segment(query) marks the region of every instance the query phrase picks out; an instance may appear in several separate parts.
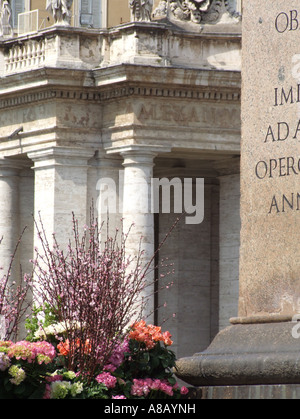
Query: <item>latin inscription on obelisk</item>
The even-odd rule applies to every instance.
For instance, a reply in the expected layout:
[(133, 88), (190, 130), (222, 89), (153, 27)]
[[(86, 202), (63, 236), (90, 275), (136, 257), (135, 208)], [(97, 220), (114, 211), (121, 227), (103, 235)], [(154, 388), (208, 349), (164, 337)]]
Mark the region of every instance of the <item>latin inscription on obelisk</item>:
[(242, 221), (240, 271), (240, 295), (239, 316), (291, 316), (300, 311), (300, 109), (300, 2), (281, 0), (245, 0), (244, 4), (243, 43), (242, 133), (241, 172), (241, 215)]

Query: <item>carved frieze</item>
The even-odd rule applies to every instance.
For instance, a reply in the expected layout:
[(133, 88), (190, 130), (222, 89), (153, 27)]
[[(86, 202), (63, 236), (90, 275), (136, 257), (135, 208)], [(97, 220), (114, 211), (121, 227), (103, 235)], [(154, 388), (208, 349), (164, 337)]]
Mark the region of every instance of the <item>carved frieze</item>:
[(217, 23), (224, 13), (232, 17), (239, 19), (241, 16), (237, 5), (240, 0), (167, 0), (161, 0), (156, 9), (154, 10), (153, 15), (156, 18), (160, 18), (169, 17), (181, 21), (189, 21), (196, 24), (205, 23)]
[(194, 23), (199, 23), (202, 21), (203, 17), (208, 11), (211, 5), (211, 0), (172, 0), (170, 3), (170, 8), (175, 17), (181, 20), (189, 20)]

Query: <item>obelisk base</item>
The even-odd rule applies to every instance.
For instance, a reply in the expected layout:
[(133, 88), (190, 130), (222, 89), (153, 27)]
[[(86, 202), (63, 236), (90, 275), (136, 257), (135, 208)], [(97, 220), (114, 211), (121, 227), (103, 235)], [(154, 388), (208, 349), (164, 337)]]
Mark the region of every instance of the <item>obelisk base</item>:
[(196, 387), (225, 386), (234, 386), (300, 384), (300, 340), (294, 337), (292, 333), (298, 323), (290, 322), (251, 324), (235, 324), (221, 331), (206, 350), (191, 357), (179, 359), (176, 366), (176, 375), (182, 380)]
[(221, 386), (199, 387), (191, 388), (187, 399), (192, 400), (253, 400), (258, 399), (268, 400), (281, 399), (285, 400), (294, 399), (300, 399), (300, 384), (287, 384), (283, 385), (253, 385), (231, 386)]

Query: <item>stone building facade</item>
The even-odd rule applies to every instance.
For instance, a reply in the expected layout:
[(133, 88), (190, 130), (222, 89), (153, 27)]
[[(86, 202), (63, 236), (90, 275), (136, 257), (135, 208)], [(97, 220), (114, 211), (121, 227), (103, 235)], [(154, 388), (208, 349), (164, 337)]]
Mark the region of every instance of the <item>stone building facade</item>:
[[(18, 34), (15, 23), (14, 34), (8, 37), (3, 34), (0, 45), (0, 235), (4, 237), (0, 249), (0, 260), (6, 267), (22, 228), (27, 225), (18, 256), (24, 271), (28, 270), (36, 241), (32, 215), (41, 214), (47, 234), (55, 232), (60, 243), (66, 244), (70, 233), (72, 210), (82, 224), (87, 223), (91, 203), (95, 202), (99, 217), (104, 221), (105, 215), (101, 208), (102, 195), (107, 192), (100, 179), (112, 179), (116, 186), (117, 210), (110, 214), (110, 225), (112, 229), (120, 225), (120, 217), (125, 217), (125, 228), (134, 221), (135, 226), (130, 237), (129, 248), (132, 254), (137, 253), (139, 240), (142, 235), (146, 257), (150, 258), (178, 216), (172, 208), (168, 212), (138, 211), (141, 206), (150, 208), (149, 186), (153, 178), (175, 180), (184, 186), (184, 179), (204, 179), (204, 221), (197, 223), (187, 223), (184, 216), (159, 253), (157, 278), (166, 272), (161, 262), (167, 258), (173, 263), (172, 288), (159, 290), (154, 302), (157, 309), (155, 319), (159, 324), (168, 319), (166, 326), (172, 333), (178, 358), (204, 350), (221, 328), (229, 325), (229, 318), (237, 315), (240, 217), (239, 212), (240, 98), (241, 5), (237, 0), (192, 0), (189, 7), (181, 1), (156, 1), (152, 6), (151, 19), (139, 19), (127, 1), (91, 2), (73, 2), (71, 25), (60, 26), (45, 18), (49, 25), (34, 32)], [(37, 9), (46, 14), (44, 0), (23, 1), (21, 11)], [(93, 16), (80, 18), (77, 13), (85, 6)], [(88, 18), (100, 22), (96, 25), (86, 24)]]

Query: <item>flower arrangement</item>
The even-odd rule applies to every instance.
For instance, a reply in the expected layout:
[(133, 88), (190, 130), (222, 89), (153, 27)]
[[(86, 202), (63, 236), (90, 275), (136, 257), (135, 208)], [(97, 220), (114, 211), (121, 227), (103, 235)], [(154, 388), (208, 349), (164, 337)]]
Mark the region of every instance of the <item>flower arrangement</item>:
[[(130, 399), (179, 398), (188, 392), (186, 387), (179, 387), (173, 375), (172, 370), (175, 364), (175, 355), (169, 348), (172, 344), (170, 332), (162, 332), (160, 327), (148, 325), (144, 321), (140, 321), (130, 327), (123, 341), (118, 342), (107, 363), (103, 368), (100, 362), (92, 379), (86, 373), (78, 368), (74, 371), (68, 369), (68, 358), (73, 350), (78, 351), (81, 347), (80, 342), (57, 341), (56, 346), (46, 341), (28, 342), (30, 341), (22, 341), (14, 343), (10, 341), (0, 341), (0, 399), (7, 398), (19, 399), (30, 398), (57, 399)], [(90, 349), (89, 345), (86, 341), (83, 346), (88, 357)]]
[(34, 342), (22, 341), (14, 343), (10, 341), (0, 341), (0, 399), (13, 399), (42, 398), (44, 392), (45, 380), (48, 373), (52, 370), (56, 356), (56, 351), (53, 345), (45, 341)]
[[(128, 234), (121, 234), (102, 242), (100, 229), (96, 220), (92, 218), (90, 227), (85, 226), (83, 236), (79, 235), (78, 224), (73, 215), (73, 237), (66, 252), (61, 250), (53, 233), (53, 247), (49, 244), (41, 221), (35, 224), (41, 247), (36, 250), (36, 256), (33, 261), (34, 276), (25, 277), (25, 290), (21, 287), (17, 294), (9, 292), (9, 274), (0, 279), (0, 314), (5, 318), (5, 334), (0, 335), (0, 398), (22, 399), (26, 398), (63, 399), (125, 399), (179, 398), (188, 392), (185, 387), (179, 388), (174, 377), (175, 353), (169, 348), (172, 344), (171, 334), (157, 326), (151, 325), (140, 319), (146, 302), (141, 296), (147, 284), (145, 278), (152, 265), (152, 261), (142, 266), (142, 252), (134, 258), (128, 257), (125, 247)], [(26, 340), (13, 342), (18, 332), (18, 327), (28, 307), (26, 300), (29, 287), (37, 305), (33, 304), (31, 316), (25, 323), (28, 334)], [(13, 302), (8, 298), (13, 295)]]

